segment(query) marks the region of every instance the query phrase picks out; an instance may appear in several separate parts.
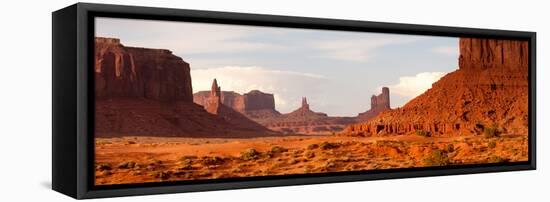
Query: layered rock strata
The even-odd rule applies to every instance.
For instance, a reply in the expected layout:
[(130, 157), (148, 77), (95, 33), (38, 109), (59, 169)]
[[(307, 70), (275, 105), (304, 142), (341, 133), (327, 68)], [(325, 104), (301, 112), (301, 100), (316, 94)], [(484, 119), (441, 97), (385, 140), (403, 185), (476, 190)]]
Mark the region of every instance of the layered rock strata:
[(221, 98), (221, 88), (218, 84), (216, 79), (214, 79), (212, 84), (211, 91), (209, 97), (205, 101), (204, 105), (204, 109), (208, 112), (216, 115), (232, 123), (237, 127), (241, 129), (252, 129), (258, 131), (262, 131), (266, 133), (271, 133), (273, 132), (256, 122), (249, 119), (245, 116), (239, 112), (235, 111), (234, 109), (223, 104)]
[(190, 65), (179, 57), (174, 55), (169, 50), (128, 47), (121, 44), (119, 39), (96, 37), (95, 42), (95, 129), (95, 137), (113, 137), (142, 135), (151, 136), (181, 136), (204, 137), (250, 137), (271, 135), (266, 128), (262, 127), (236, 112), (222, 108), (208, 108), (212, 113), (207, 112), (202, 106), (193, 103), (193, 98), (190, 71)]
[(446, 75), (432, 85), (432, 88), (409, 102), (401, 108), (384, 112), (367, 122), (351, 125), (341, 134), (348, 135), (368, 136), (379, 135), (394, 135), (414, 133), (418, 131), (423, 131), (433, 136), (444, 135), (456, 135), (481, 134), (486, 127), (497, 128), (501, 133), (518, 134), (527, 134), (528, 114), (528, 42), (524, 41), (493, 39), (460, 38), (460, 44), (459, 69)]
[[(243, 114), (249, 118), (255, 120), (265, 119), (275, 117), (281, 115), (275, 108), (275, 102), (273, 94), (265, 93), (258, 90), (253, 90), (249, 92), (242, 95), (238, 93), (231, 91), (220, 91), (220, 99), (221, 103), (233, 109), (234, 110)], [(210, 91), (200, 91), (193, 94), (193, 99), (195, 103), (205, 106), (207, 101), (210, 96)]]
[(369, 110), (365, 112), (361, 113), (358, 114), (357, 119), (359, 121), (367, 121), (371, 119), (380, 113), (391, 109), (390, 106), (390, 95), (389, 88), (387, 87), (383, 87), (382, 89), (382, 93), (378, 95), (372, 95), (371, 100), (371, 106)]
[(130, 47), (126, 47), (121, 44), (119, 39), (107, 38), (99, 38), (98, 36), (95, 40), (95, 91), (96, 97), (100, 99), (113, 97), (142, 98), (166, 101), (180, 101), (191, 102), (193, 98), (189, 64), (182, 60), (180, 57), (173, 55), (171, 51), (162, 49), (151, 49)]

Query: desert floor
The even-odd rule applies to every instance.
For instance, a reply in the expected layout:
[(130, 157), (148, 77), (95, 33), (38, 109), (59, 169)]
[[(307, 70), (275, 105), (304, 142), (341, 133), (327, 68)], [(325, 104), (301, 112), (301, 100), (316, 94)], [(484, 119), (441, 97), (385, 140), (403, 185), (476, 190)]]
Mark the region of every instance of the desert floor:
[(353, 171), (382, 169), (469, 164), (528, 161), (528, 141), (526, 135), (502, 135), (498, 137), (486, 138), (482, 136), (442, 137), (424, 137), (413, 135), (405, 136), (372, 137), (308, 136), (269, 137), (246, 139), (193, 138), (129, 137), (119, 138), (96, 138), (95, 153), (95, 163), (96, 185), (118, 184), (207, 179), (275, 175)]

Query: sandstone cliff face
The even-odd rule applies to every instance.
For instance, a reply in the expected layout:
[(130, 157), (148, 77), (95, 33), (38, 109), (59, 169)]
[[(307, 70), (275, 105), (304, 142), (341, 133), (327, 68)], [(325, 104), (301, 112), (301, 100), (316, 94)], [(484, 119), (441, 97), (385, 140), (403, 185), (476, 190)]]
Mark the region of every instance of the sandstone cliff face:
[(527, 41), (521, 41), (460, 38), (460, 46), (459, 69), (446, 75), (432, 85), (432, 88), (409, 102), (401, 108), (383, 112), (373, 119), (365, 123), (350, 125), (343, 134), (364, 136), (414, 133), (418, 130), (426, 131), (433, 135), (457, 135), (480, 134), (485, 127), (498, 126), (504, 133), (521, 134), (527, 134), (528, 90), (528, 62)]
[(173, 54), (169, 50), (126, 47), (122, 45), (118, 39), (97, 37), (95, 40), (95, 60), (96, 94), (97, 98), (129, 97), (168, 101), (181, 101), (192, 102), (192, 90), (189, 64)]
[[(242, 95), (233, 91), (221, 91), (221, 95), (220, 99), (223, 104), (232, 108), (237, 111), (242, 112), (244, 112), (244, 100), (242, 96)], [(193, 101), (197, 104), (204, 106), (207, 100), (210, 96), (210, 91), (200, 91), (193, 94)]]
[(211, 105), (205, 109), (204, 107), (193, 103), (193, 98), (189, 64), (173, 54), (168, 50), (126, 47), (121, 44), (119, 39), (97, 37), (95, 41), (95, 90), (96, 94), (95, 111), (95, 137), (111, 137), (140, 135), (153, 136), (220, 137), (253, 137), (274, 135), (265, 128), (228, 108), (218, 106), (219, 101), (220, 89), (216, 84), (214, 90), (210, 92), (214, 98), (209, 100)]
[(203, 106), (206, 111), (212, 114), (214, 114), (232, 124), (239, 129), (244, 130), (258, 131), (262, 131), (268, 133), (273, 132), (265, 127), (249, 119), (244, 115), (239, 112), (235, 111), (233, 108), (229, 107), (222, 103), (222, 99), (221, 98), (222, 94), (221, 87), (219, 87), (216, 79), (214, 79), (212, 85), (211, 90), (209, 96), (205, 101)]
[(460, 41), (460, 50), (459, 65), (461, 69), (479, 69), (496, 68), (514, 70), (521, 70), (528, 67), (528, 42), (524, 41), (503, 40), (493, 39), (485, 39), (463, 38)]
[(389, 88), (387, 87), (383, 87), (382, 89), (382, 93), (378, 95), (372, 95), (371, 100), (371, 107), (368, 111), (361, 113), (358, 114), (357, 119), (359, 121), (367, 121), (374, 117), (380, 113), (391, 109), (390, 106), (390, 99)]
[[(231, 108), (236, 111), (241, 113), (250, 118), (254, 120), (259, 119), (271, 118), (272, 117), (278, 116), (281, 114), (275, 110), (275, 102), (273, 94), (265, 93), (257, 90), (253, 90), (248, 93), (241, 95), (238, 93), (231, 91), (221, 91), (220, 96), (221, 103)], [(210, 91), (200, 91), (193, 94), (193, 101), (198, 104), (205, 106), (207, 101), (210, 96)]]
[(244, 111), (263, 110), (265, 109), (270, 110), (275, 110), (275, 103), (273, 94), (264, 93), (258, 90), (253, 90), (248, 93), (243, 94), (244, 102)]

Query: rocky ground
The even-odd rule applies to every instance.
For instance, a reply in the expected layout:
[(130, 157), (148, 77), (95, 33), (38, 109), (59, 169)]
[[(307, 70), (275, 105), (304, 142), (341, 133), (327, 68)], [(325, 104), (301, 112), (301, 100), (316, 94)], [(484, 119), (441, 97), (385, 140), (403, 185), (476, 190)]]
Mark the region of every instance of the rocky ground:
[(482, 135), (453, 137), (424, 137), (418, 134), (386, 137), (350, 137), (316, 136), (268, 137), (247, 139), (199, 138), (170, 138), (148, 137), (96, 138), (96, 184), (100, 185), (207, 179), (276, 175), (354, 171), (435, 166), (528, 161), (528, 141), (526, 135), (503, 134), (493, 137), (487, 137)]

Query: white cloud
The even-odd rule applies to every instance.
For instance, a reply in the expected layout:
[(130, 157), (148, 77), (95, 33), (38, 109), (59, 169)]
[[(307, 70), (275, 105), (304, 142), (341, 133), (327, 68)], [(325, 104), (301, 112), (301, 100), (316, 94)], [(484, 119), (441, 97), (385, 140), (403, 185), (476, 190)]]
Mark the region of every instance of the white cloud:
[[(404, 76), (388, 68), (377, 68), (385, 65), (406, 67), (411, 65), (409, 61), (395, 61), (396, 64), (387, 64), (388, 59), (394, 60), (401, 54), (407, 54), (417, 62), (412, 68), (421, 67), (441, 71), (452, 70), (444, 67), (450, 65), (440, 60), (432, 60), (436, 57), (451, 58), (443, 54), (451, 54), (459, 48), (446, 45), (453, 43), (458, 44), (458, 39), (434, 40), (434, 36), (422, 36), (390, 34), (274, 28), (253, 26), (239, 26), (215, 24), (106, 18), (96, 18), (96, 36), (121, 38), (121, 42), (127, 46), (168, 49), (190, 64), (194, 91), (209, 90), (213, 78), (217, 78), (223, 90), (230, 90), (245, 93), (255, 89), (274, 94), (278, 111), (285, 113), (298, 107), (302, 96), (307, 96), (314, 110), (328, 113), (332, 115), (353, 115), (367, 108), (370, 94), (363, 92), (383, 83), (373, 82), (362, 82), (366, 79), (377, 77), (379, 81), (385, 81), (396, 76)], [(399, 83), (391, 87), (392, 95), (398, 98), (392, 100), (392, 104), (405, 102), (405, 98), (414, 97), (430, 87), (433, 77), (423, 81), (417, 76), (402, 77)], [(417, 57), (420, 49), (430, 51), (429, 57)], [(341, 67), (360, 67), (363, 69), (354, 71), (342, 71)], [(271, 67), (293, 67), (291, 71), (278, 71)], [(376, 68), (377, 74), (368, 74), (367, 69)], [(349, 85), (354, 79), (358, 81), (356, 85)], [(450, 64), (455, 68), (456, 58)], [(380, 93), (378, 87), (374, 93)]]
[(306, 96), (313, 96), (323, 92), (322, 89), (327, 80), (323, 75), (299, 72), (277, 70), (254, 66), (224, 66), (224, 67), (201, 69), (192, 69), (191, 73), (194, 92), (209, 90), (211, 86), (213, 79), (216, 78), (223, 91), (234, 91), (242, 94), (254, 90), (259, 90), (263, 92), (274, 94), (276, 107), (280, 112), (288, 112), (297, 108), (299, 105), (301, 97)]
[(433, 52), (445, 55), (452, 56), (457, 56), (458, 58), (459, 50), (459, 49), (457, 45), (451, 45), (447, 46), (438, 46), (434, 48), (433, 47)]
[(430, 89), (432, 84), (437, 81), (447, 73), (441, 72), (422, 72), (424, 73), (419, 73), (413, 76), (404, 76), (399, 78), (399, 83), (392, 85), (388, 86), (390, 89), (392, 94), (395, 94), (410, 99), (414, 98), (423, 93), (427, 90)]
[[(168, 49), (180, 56), (184, 57), (190, 54), (215, 53), (233, 53), (246, 51), (271, 50), (281, 48), (278, 44), (239, 40), (240, 39), (260, 34), (270, 28), (246, 26), (235, 26), (229, 25), (164, 21), (111, 18), (96, 18), (96, 35), (107, 37), (122, 38), (122, 43), (127, 46), (134, 46), (152, 48)], [(271, 30), (270, 30), (270, 33), (278, 33), (282, 31)]]
[(314, 46), (322, 52), (322, 57), (328, 57), (334, 59), (352, 62), (366, 62), (376, 55), (377, 49), (390, 45), (405, 44), (415, 42), (424, 38), (423, 36), (397, 35), (375, 35), (368, 38), (352, 39), (339, 39), (316, 42)]

